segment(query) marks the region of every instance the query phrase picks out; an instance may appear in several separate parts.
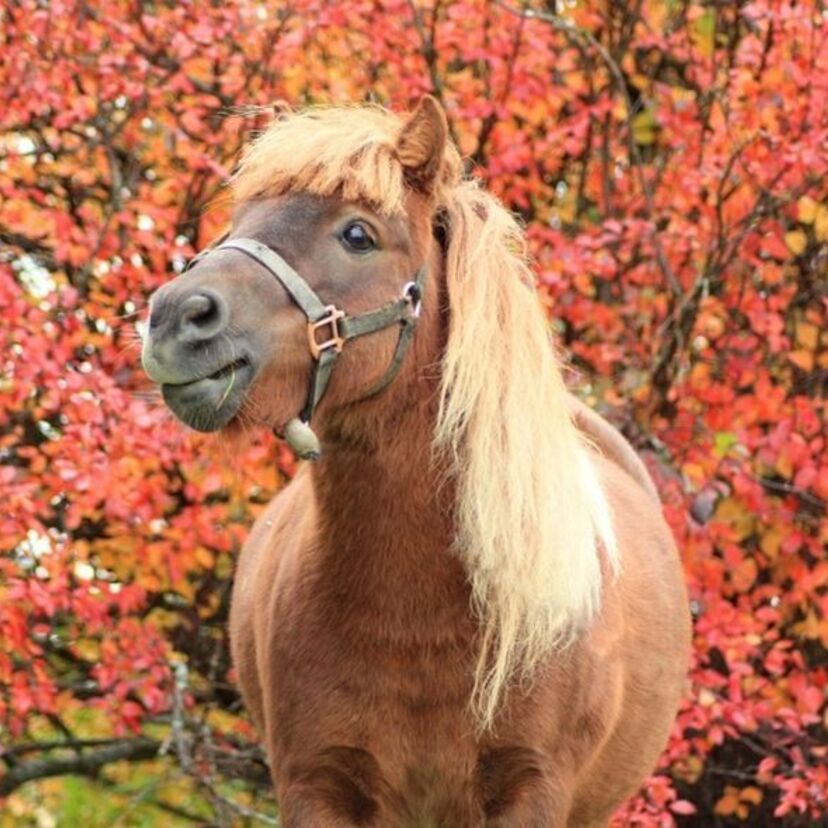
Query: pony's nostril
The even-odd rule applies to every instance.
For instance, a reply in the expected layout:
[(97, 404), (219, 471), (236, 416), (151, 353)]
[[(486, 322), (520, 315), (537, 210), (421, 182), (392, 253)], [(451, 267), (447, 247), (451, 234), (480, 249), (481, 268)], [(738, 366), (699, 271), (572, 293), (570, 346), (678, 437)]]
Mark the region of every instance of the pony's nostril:
[(197, 292), (186, 298), (182, 303), (179, 310), (182, 333), (192, 338), (205, 338), (212, 335), (222, 328), (225, 315), (223, 301), (215, 294), (204, 292)]
[(218, 310), (217, 304), (214, 298), (206, 294), (199, 293), (189, 297), (184, 301), (181, 311), (181, 317), (183, 321), (199, 326), (210, 323), (217, 314)]

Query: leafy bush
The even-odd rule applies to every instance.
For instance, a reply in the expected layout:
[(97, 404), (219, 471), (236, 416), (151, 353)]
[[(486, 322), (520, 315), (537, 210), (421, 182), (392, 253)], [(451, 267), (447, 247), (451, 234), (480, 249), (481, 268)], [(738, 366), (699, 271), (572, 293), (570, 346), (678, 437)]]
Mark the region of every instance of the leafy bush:
[(152, 290), (173, 275), (227, 221), (221, 188), (243, 142), (268, 119), (268, 105), (371, 100), (407, 108), (428, 90), (441, 97), (469, 166), (526, 222), (543, 298), (578, 372), (572, 384), (640, 447), (656, 477), (683, 553), (697, 625), (691, 687), (659, 771), (618, 817), (618, 825), (811, 825), (828, 820), (828, 614), (826, 397), (828, 353), (828, 11), (818, 0), (565, 2), (519, 7), (482, 0), (404, 0), (182, 2), (23, 0), (0, 9), (0, 245), (0, 553), (0, 796), (8, 796), (6, 818), (43, 823), (52, 811), (83, 815), (89, 783), (40, 781), (70, 773), (93, 776), (101, 790), (124, 824), (212, 819), (226, 824), (272, 813), (264, 764), (229, 677), (225, 623), (233, 558), (252, 519), (293, 468), (287, 451), (264, 435), (239, 452), (180, 430), (160, 404), (139, 369), (134, 327)]

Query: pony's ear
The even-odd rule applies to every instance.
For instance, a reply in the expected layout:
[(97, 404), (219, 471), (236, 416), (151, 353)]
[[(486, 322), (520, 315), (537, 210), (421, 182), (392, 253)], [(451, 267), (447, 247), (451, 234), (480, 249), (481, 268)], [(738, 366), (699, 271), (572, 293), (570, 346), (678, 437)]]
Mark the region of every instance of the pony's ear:
[(422, 98), (402, 129), (398, 138), (396, 148), (397, 155), (404, 168), (407, 181), (414, 188), (428, 192), (432, 190), (442, 166), (448, 133), (447, 121), (441, 107), (432, 96), (427, 95)]

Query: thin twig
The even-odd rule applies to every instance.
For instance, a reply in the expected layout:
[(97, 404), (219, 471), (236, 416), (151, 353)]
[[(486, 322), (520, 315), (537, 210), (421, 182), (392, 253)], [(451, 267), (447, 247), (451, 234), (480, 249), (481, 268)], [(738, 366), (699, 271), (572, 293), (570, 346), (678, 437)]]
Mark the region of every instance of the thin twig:
[(550, 25), (565, 36), (568, 40), (579, 48), (590, 47), (597, 52), (611, 73), (624, 104), (628, 121), (627, 138), (628, 150), (631, 164), (639, 181), (652, 227), (650, 239), (658, 266), (668, 286), (674, 295), (681, 295), (682, 291), (681, 285), (669, 262), (658, 234), (655, 219), (655, 203), (651, 186), (646, 176), (644, 163), (637, 145), (632, 127), (634, 115), (634, 107), (629, 95), (625, 78), (618, 64), (603, 44), (590, 32), (577, 26), (569, 20), (560, 16), (528, 8), (517, 9), (500, 0), (494, 2), (508, 12), (529, 19), (536, 19)]

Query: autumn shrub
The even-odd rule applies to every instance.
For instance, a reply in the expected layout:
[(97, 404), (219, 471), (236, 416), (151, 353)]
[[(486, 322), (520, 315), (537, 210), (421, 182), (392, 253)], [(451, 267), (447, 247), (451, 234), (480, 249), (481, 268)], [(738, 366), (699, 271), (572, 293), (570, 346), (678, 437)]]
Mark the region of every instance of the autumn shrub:
[(440, 97), (467, 163), (525, 221), (550, 321), (574, 366), (572, 388), (625, 432), (652, 468), (683, 555), (695, 621), (695, 654), (687, 696), (659, 769), (616, 820), (628, 826), (828, 825), (828, 464), (825, 405), (828, 374), (828, 9), (818, 0), (638, 0), (630, 3), (455, 0), (239, 0), (222, 3), (77, 0), (6, 0), (0, 8), (0, 792), (8, 825), (65, 817), (65, 824), (176, 824), (274, 819), (265, 768), (229, 673), (225, 626), (233, 560), (251, 520), (294, 469), (291, 455), (269, 435), (254, 435), (243, 449), (186, 433), (173, 421), (140, 371), (135, 332), (150, 293), (218, 232), (229, 216), (221, 192), (241, 146), (269, 117), (276, 100), (291, 106), (369, 100), (406, 109), (425, 91)]

